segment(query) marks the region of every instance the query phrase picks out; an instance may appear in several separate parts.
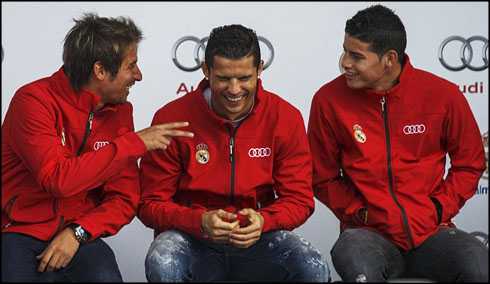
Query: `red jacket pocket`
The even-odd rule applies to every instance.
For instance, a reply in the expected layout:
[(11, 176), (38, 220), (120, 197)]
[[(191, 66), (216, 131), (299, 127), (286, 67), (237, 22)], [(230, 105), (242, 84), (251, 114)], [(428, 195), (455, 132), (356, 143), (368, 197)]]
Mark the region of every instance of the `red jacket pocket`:
[(52, 219), (56, 216), (56, 198), (48, 198), (40, 201), (22, 197), (14, 196), (7, 204), (5, 208), (9, 221), (13, 223), (40, 223), (48, 221)]

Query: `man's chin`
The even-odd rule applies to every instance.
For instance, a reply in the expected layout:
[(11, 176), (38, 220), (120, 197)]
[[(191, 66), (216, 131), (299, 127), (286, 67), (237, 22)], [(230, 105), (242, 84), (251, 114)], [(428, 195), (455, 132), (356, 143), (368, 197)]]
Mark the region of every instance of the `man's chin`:
[(125, 98), (120, 100), (118, 103), (118, 104), (123, 105), (127, 102), (127, 97), (125, 97)]
[(360, 89), (363, 87), (359, 85), (361, 84), (357, 84), (353, 82), (349, 81), (347, 81), (346, 84), (348, 88), (353, 89)]

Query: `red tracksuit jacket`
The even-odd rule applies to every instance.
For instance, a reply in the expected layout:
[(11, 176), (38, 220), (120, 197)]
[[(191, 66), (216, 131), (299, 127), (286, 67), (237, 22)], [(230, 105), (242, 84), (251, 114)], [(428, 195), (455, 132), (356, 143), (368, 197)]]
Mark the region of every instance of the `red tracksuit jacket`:
[[(308, 136), (313, 158), (313, 186), (316, 197), (330, 208), (340, 221), (341, 231), (348, 227), (362, 227), (378, 232), (403, 249), (408, 250), (418, 247), (424, 240), (440, 228), (435, 206), (430, 197), (436, 198), (441, 204), (444, 211), (440, 223), (452, 225), (451, 218), (455, 216), (467, 200), (474, 195), (478, 182), (485, 167), (483, 146), (479, 130), (468, 103), (456, 85), (427, 72), (413, 68), (407, 57), (398, 85), (385, 92), (377, 92), (365, 89), (355, 90), (348, 88), (343, 74), (320, 88), (313, 98), (308, 127)], [(357, 212), (362, 206), (368, 209), (368, 226), (360, 222)], [(445, 179), (446, 153), (450, 156), (451, 166)]]
[(151, 151), (144, 155), (141, 161), (141, 184), (142, 194), (138, 216), (145, 225), (154, 229), (156, 234), (174, 227), (199, 238), (204, 238), (200, 229), (201, 216), (205, 211), (220, 208), (234, 213), (243, 208), (250, 208), (260, 211), (264, 218), (263, 232), (279, 229), (291, 230), (303, 224), (314, 210), (314, 202), (311, 184), (311, 159), (304, 122), (299, 111), (281, 98), (264, 90), (259, 79), (254, 109), (236, 129), (230, 124), (212, 112), (203, 95), (203, 90), (208, 87), (208, 82), (204, 79), (196, 90), (164, 106), (155, 114), (152, 125), (172, 121), (188, 121), (190, 125), (185, 129), (196, 134), (193, 138), (173, 138), (172, 143), (166, 151)]
[(129, 102), (120, 106), (107, 106), (94, 113), (93, 110), (101, 97), (86, 90), (76, 93), (70, 88), (68, 79), (62, 68), (51, 76), (26, 85), (19, 89), (12, 99), (2, 127), (2, 213), (1, 218), (2, 232), (17, 232), (27, 234), (47, 242), (69, 223), (73, 222), (79, 224), (92, 234), (91, 240), (103, 236), (113, 235), (124, 225), (129, 223), (136, 213), (140, 190), (139, 183), (139, 175), (136, 161), (146, 150), (144, 143), (133, 130), (132, 106)]

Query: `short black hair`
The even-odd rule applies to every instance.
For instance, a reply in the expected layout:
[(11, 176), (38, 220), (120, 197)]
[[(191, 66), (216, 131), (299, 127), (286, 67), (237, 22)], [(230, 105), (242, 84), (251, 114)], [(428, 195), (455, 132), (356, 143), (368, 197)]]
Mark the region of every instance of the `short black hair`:
[(399, 17), (390, 9), (381, 5), (374, 5), (362, 10), (358, 11), (357, 14), (346, 22), (345, 32), (350, 36), (370, 45), (370, 50), (375, 53), (380, 57), (390, 50), (395, 50), (398, 55), (398, 61), (402, 62), (407, 42), (405, 27)]
[(80, 91), (81, 87), (88, 81), (92, 72), (94, 63), (100, 61), (105, 69), (109, 71), (112, 77), (116, 76), (129, 46), (134, 43), (138, 44), (143, 39), (142, 32), (129, 17), (108, 18), (100, 17), (95, 13), (85, 13), (83, 17), (78, 20), (74, 19), (75, 24), (68, 33), (65, 38), (63, 54), (64, 71), (69, 79), (71, 87), (76, 91)]
[(210, 34), (205, 51), (205, 63), (210, 70), (214, 63), (214, 56), (221, 56), (228, 59), (241, 59), (252, 55), (254, 58), (253, 62), (254, 67), (258, 67), (261, 59), (260, 48), (257, 36), (255, 31), (238, 24), (232, 24), (214, 28)]

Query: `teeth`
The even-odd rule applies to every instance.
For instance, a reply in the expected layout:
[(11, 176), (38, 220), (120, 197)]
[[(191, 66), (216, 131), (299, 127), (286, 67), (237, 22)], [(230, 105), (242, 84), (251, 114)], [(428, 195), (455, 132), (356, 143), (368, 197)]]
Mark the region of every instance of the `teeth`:
[(238, 97), (234, 97), (224, 96), (228, 99), (227, 100), (234, 102), (240, 101), (243, 97), (243, 96)]
[(133, 86), (131, 85), (132, 86), (127, 86), (126, 89), (128, 90)]

